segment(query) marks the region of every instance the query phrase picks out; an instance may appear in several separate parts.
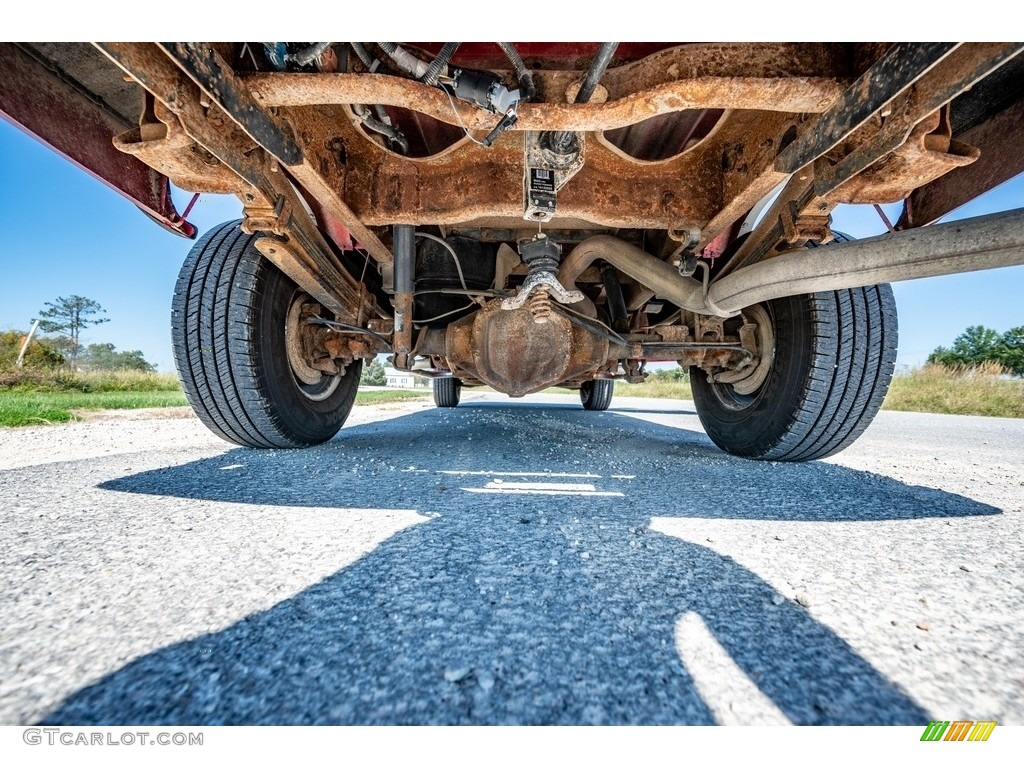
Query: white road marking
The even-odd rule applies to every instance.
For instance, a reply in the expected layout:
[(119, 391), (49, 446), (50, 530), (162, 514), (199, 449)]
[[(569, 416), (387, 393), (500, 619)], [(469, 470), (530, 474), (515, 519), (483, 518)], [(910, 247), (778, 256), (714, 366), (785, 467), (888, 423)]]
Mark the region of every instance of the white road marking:
[(599, 491), (593, 484), (553, 483), (527, 482), (506, 482), (499, 480), (494, 480), (482, 488), (462, 488), (462, 490), (473, 493), (512, 494), (557, 495), (623, 497), (624, 493), (612, 491)]
[(575, 478), (599, 479), (603, 476), (590, 473), (563, 473), (541, 472), (513, 472), (491, 471), (470, 471), (440, 470), (440, 474), (463, 476), (487, 476), (502, 477), (506, 476), (517, 477), (552, 477)]

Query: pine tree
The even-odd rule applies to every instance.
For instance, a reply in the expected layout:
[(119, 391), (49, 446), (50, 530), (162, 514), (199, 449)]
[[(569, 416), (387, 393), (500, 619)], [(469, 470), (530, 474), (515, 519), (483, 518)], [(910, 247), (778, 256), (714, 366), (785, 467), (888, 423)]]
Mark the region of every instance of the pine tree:
[(78, 355), (81, 349), (79, 339), (82, 328), (110, 321), (106, 317), (92, 317), (106, 312), (97, 302), (85, 297), (74, 295), (69, 297), (60, 297), (54, 302), (46, 302), (45, 307), (40, 313), (40, 327), (44, 332), (60, 334), (68, 338), (69, 344), (67, 357), (71, 367), (75, 367)]

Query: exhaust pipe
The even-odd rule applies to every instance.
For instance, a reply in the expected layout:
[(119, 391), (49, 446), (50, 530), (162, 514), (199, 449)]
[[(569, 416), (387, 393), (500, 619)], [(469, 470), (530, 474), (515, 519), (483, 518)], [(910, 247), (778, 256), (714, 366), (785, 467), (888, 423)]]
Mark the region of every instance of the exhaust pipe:
[(700, 281), (680, 275), (671, 265), (617, 238), (603, 235), (589, 238), (576, 247), (563, 262), (558, 277), (566, 288), (574, 291), (576, 278), (596, 259), (603, 259), (668, 301), (685, 310), (708, 315), (731, 316), (745, 307), (781, 297), (1024, 264), (1024, 209), (1017, 210), (832, 245), (819, 249), (799, 249), (740, 269), (711, 284), (706, 294)]
[(702, 284), (694, 279), (680, 275), (676, 268), (641, 249), (616, 237), (608, 235), (598, 235), (586, 239), (576, 246), (568, 256), (564, 258), (557, 274), (558, 279), (567, 290), (576, 290), (576, 280), (596, 259), (602, 259), (643, 285), (654, 291), (655, 295), (685, 309), (699, 312), (704, 306)]

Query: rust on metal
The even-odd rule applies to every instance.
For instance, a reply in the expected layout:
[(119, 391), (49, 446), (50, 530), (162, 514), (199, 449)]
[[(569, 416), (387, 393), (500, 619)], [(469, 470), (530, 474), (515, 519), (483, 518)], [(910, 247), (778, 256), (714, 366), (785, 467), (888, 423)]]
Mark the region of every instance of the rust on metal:
[[(435, 156), (417, 159), (399, 157), (381, 147), (355, 126), (347, 107), (282, 108), (271, 118), (290, 126), (303, 151), (304, 161), (288, 171), (316, 201), (319, 207), (385, 266), (392, 255), (368, 227), (400, 223), (450, 225), (480, 222), (512, 224), (521, 217), (521, 140), (514, 134), (503, 136), (491, 151), (464, 141)], [(715, 230), (721, 220), (738, 214), (779, 181), (770, 165), (784, 132), (793, 119), (784, 113), (735, 112), (726, 117), (709, 137), (680, 156), (649, 164), (628, 157), (594, 133), (588, 136), (588, 163), (560, 194), (558, 220), (594, 227), (662, 228), (675, 222)], [(771, 46), (709, 45), (672, 48), (608, 72), (606, 85), (611, 95), (635, 93), (637, 87), (657, 88), (687, 79), (714, 78), (736, 79), (753, 88), (758, 77), (778, 80), (814, 93), (816, 72), (831, 84), (826, 103), (840, 91), (846, 73), (834, 48), (818, 45)], [(353, 78), (368, 88), (374, 76), (306, 75), (266, 75), (290, 81), (310, 79), (310, 88), (322, 78)], [(757, 85), (777, 107), (786, 101), (769, 82)], [(552, 72), (551, 88), (571, 82), (580, 72)], [(267, 104), (257, 76), (246, 77), (256, 102)], [(402, 89), (424, 90), (420, 84), (392, 77)], [(379, 94), (356, 94), (366, 102), (381, 98)], [(434, 97), (446, 98), (440, 91), (425, 89)], [(547, 104), (536, 107), (551, 110), (560, 105)], [(724, 175), (719, 169), (728, 156)], [(687, 107), (679, 101), (672, 108)]]
[(866, 170), (841, 184), (829, 198), (832, 203), (854, 202), (879, 204), (901, 201), (915, 189), (943, 176), (953, 170), (974, 163), (981, 154), (979, 150), (961, 141), (950, 139), (948, 120), (942, 121), (942, 114), (937, 112), (916, 126), (904, 144)]
[(168, 179), (158, 168), (145, 160), (119, 152), (112, 142), (113, 137), (131, 127), (122, 118), (87, 96), (85, 90), (72, 84), (67, 77), (53, 72), (16, 43), (0, 43), (0, 113), (31, 135), (48, 145), (134, 203), (168, 230), (189, 238), (196, 237), (196, 228), (179, 216), (172, 201)]
[(560, 314), (552, 314), (545, 323), (538, 325), (529, 309), (502, 310), (500, 300), (490, 302), (474, 314), (449, 325), (446, 336), (446, 357), (454, 375), (484, 382), (514, 397), (539, 391), (554, 384), (586, 375), (605, 365), (608, 359), (609, 341), (581, 328)]
[[(944, 58), (920, 78), (913, 89), (889, 105), (890, 113), (876, 134), (847, 153), (837, 162), (823, 158), (815, 164), (815, 193), (825, 198), (835, 189), (910, 141), (910, 137), (924, 121), (933, 120), (937, 114), (948, 123), (948, 103), (990, 73), (1015, 57), (1024, 49), (1024, 43), (967, 43)], [(959, 163), (951, 158), (944, 169), (929, 178), (927, 173), (909, 175), (902, 195), (892, 199), (902, 199), (914, 188), (951, 169), (972, 162), (975, 155), (970, 149), (963, 152), (952, 151), (948, 143), (940, 144), (941, 126), (933, 125), (926, 150), (941, 151), (956, 157), (967, 158)], [(857, 202), (877, 202), (869, 196)], [(889, 176), (896, 178), (899, 174), (890, 172)], [(949, 136), (948, 125), (944, 135)]]
[[(696, 319), (658, 331), (648, 328), (644, 306), (654, 297), (643, 276), (623, 280), (632, 331), (622, 343), (537, 296), (529, 309), (498, 311), (498, 300), (448, 326), (447, 333), (412, 326), (412, 286), (392, 298), (393, 320), (369, 319), (385, 313), (335, 256), (336, 249), (366, 248), (386, 278), (395, 263), (386, 228), (410, 224), (510, 243), (528, 230), (523, 220), (525, 169), (537, 154), (523, 151), (531, 130), (578, 131), (584, 147), (578, 171), (557, 188), (558, 208), (546, 231), (566, 244), (615, 229), (625, 241), (649, 250), (656, 265), (677, 274), (666, 262), (678, 229), (698, 231), (697, 251), (710, 258), (726, 253), (745, 214), (788, 177), (780, 197), (717, 275), (831, 237), (830, 212), (839, 203), (889, 202), (913, 193), (905, 224), (943, 207), (998, 176), (988, 149), (1002, 147), (984, 124), (955, 137), (950, 130), (948, 102), (1022, 50), (1019, 45), (990, 43), (901, 45), (781, 44), (691, 44), (659, 48), (607, 70), (601, 97), (583, 105), (565, 103), (585, 75), (587, 52), (563, 60), (561, 68), (534, 70), (538, 100), (520, 105), (517, 125), (486, 149), (448, 127), (464, 125), (478, 139), (495, 127), (496, 117), (413, 80), (376, 73), (236, 73), (230, 45), (213, 43), (161, 49), (152, 44), (100, 44), (101, 49), (153, 94), (138, 127), (120, 131), (115, 146), (187, 188), (236, 193), (244, 202), (246, 231), (266, 233), (256, 247), (328, 311), (391, 337), (396, 366), (411, 367), (417, 356), (430, 356), (434, 370), (519, 395), (561, 382), (576, 384), (599, 377), (643, 379), (643, 359), (669, 357), (746, 387), (764, 366), (765, 335), (759, 320)], [(318, 327), (310, 331), (310, 368), (329, 374), (382, 348), (374, 338)], [(396, 125), (419, 133), (409, 157), (398, 153), (381, 135), (371, 135), (354, 113), (351, 104), (384, 105)], [(595, 302), (607, 301), (597, 269), (581, 280)], [(518, 286), (524, 266), (503, 267), (498, 290)], [(661, 127), (674, 121), (679, 137), (666, 147), (656, 146)], [(606, 132), (620, 129), (636, 134), (630, 142)], [(962, 175), (987, 160), (978, 176)], [(959, 186), (941, 186), (960, 174)]]
[(335, 269), (327, 270), (295, 240), (288, 241), (267, 237), (256, 239), (255, 246), (259, 252), (295, 281), (303, 290), (337, 315), (351, 319), (352, 305), (339, 300), (338, 296), (345, 296), (348, 292), (348, 281)]
[[(821, 112), (839, 96), (850, 76), (846, 53), (836, 46), (818, 43), (775, 44), (753, 43), (707, 43), (675, 46), (608, 70), (601, 80), (609, 109), (596, 109), (601, 104), (567, 105), (566, 94), (587, 75), (585, 70), (541, 69), (533, 71), (538, 103), (521, 105), (518, 130), (558, 129), (584, 131), (622, 127), (658, 114), (660, 101), (672, 111), (722, 103), (727, 95), (731, 100), (721, 109), (760, 109), (772, 111)], [(266, 106), (371, 103), (406, 107), (457, 126), (449, 101), (441, 92), (410, 80), (383, 75), (355, 74), (251, 74), (243, 77), (257, 100)], [(469, 128), (490, 131), (494, 117), (465, 106), (458, 113)], [(510, 82), (515, 81), (510, 72), (498, 72)], [(625, 115), (643, 115), (622, 123)], [(550, 111), (558, 106), (574, 108)]]
[(151, 167), (171, 178), (178, 187), (190, 191), (242, 195), (251, 187), (209, 152), (197, 144), (184, 130), (178, 117), (172, 113), (162, 103), (158, 102), (154, 106), (153, 119), (114, 137), (113, 145), (122, 152), (135, 156)]
[(256, 103), (246, 87), (239, 82), (231, 67), (216, 51), (211, 43), (179, 43), (157, 44), (203, 91), (209, 103), (215, 103), (254, 141), (287, 165), (298, 165), (302, 160), (302, 152), (289, 126), (279, 124)]
[(355, 280), (337, 264), (326, 241), (314, 222), (305, 214), (295, 189), (281, 171), (276, 161), (257, 146), (230, 120), (218, 112), (216, 105), (202, 106), (203, 99), (197, 86), (186, 79), (160, 50), (150, 44), (102, 43), (97, 46), (127, 72), (135, 77), (171, 112), (180, 118), (183, 129), (199, 144), (214, 155), (254, 189), (241, 197), (248, 206), (270, 208), (280, 214), (286, 205), (294, 214), (289, 217), (288, 238), (290, 249), (282, 259), (282, 270), (306, 291), (341, 317), (352, 319), (370, 314), (364, 311), (367, 299)]
[(390, 252), (374, 233), (370, 232), (331, 188), (323, 182), (322, 176), (306, 159), (290, 125), (265, 112), (255, 101), (249, 91), (236, 76), (231, 68), (210, 43), (160, 43), (161, 47), (182, 67), (202, 90), (210, 103), (220, 107), (250, 138), (291, 169), (292, 175), (305, 186), (323, 207), (352, 233), (363, 247), (381, 264), (389, 264), (392, 259)]
[[(599, 227), (667, 227), (676, 221), (701, 228), (725, 207), (739, 215), (779, 181), (770, 169), (775, 149), (792, 120), (784, 115), (737, 113), (702, 142), (680, 156), (657, 162), (642, 162), (629, 157), (596, 134), (586, 134), (587, 160), (581, 171), (560, 190), (558, 208), (552, 227), (565, 228), (564, 221)], [(465, 140), (433, 158), (407, 158), (385, 150), (355, 126), (350, 113), (345, 107), (310, 107), (291, 110), (289, 119), (306, 127), (310, 146), (330, 146), (344, 154), (345, 166), (332, 159), (322, 163), (325, 184), (340, 191), (356, 216), (370, 227), (397, 223), (454, 225), (476, 222), (489, 227), (522, 227), (522, 133), (505, 135), (489, 150)], [(725, 174), (730, 197), (723, 190), (722, 158), (728, 148), (735, 160)], [(745, 137), (750, 150), (741, 150)]]
[[(719, 278), (738, 268), (803, 245), (807, 241), (828, 239), (828, 215), (838, 203), (881, 203), (902, 200), (919, 187), (978, 160), (979, 150), (950, 136), (947, 103), (989, 73), (1021, 53), (1024, 45), (1013, 43), (965, 43), (942, 54), (940, 60), (920, 73), (913, 89), (892, 100), (885, 121), (862, 120), (856, 131), (849, 132), (846, 140), (836, 143), (836, 150), (798, 171), (757, 227), (719, 273)], [(850, 90), (869, 87), (863, 77)], [(877, 113), (884, 105), (878, 97), (873, 103)], [(899, 50), (895, 47), (886, 54), (890, 58)]]
[[(842, 83), (833, 78), (813, 78), (700, 77), (661, 84), (645, 90), (631, 92), (614, 101), (582, 104), (546, 103), (523, 103), (518, 110), (518, 120), (511, 131), (563, 130), (568, 131), (602, 131), (623, 128), (662, 114), (695, 109), (737, 109), (782, 112), (820, 112), (842, 92)], [(496, 125), (494, 115), (457, 101), (452, 104), (442, 91), (412, 80), (386, 75), (346, 74), (262, 74), (247, 75), (243, 81), (250, 86), (257, 101), (265, 106), (293, 107), (314, 105), (376, 103), (410, 109), (451, 125), (464, 125), (471, 130), (487, 133)]]
[(956, 50), (960, 43), (897, 43), (890, 49), (849, 87), (823, 115), (815, 121), (813, 130), (806, 133), (783, 150), (776, 160), (777, 170), (791, 173), (824, 155), (850, 135), (897, 96), (911, 86), (933, 67)]
[(914, 190), (907, 199), (905, 209), (895, 228), (904, 229), (930, 224), (988, 190), (1024, 172), (1024, 154), (1021, 150), (1018, 132), (1024, 123), (1024, 101), (1019, 101), (986, 121), (965, 131), (956, 138), (960, 143), (978, 148), (980, 156), (974, 163), (953, 169), (948, 173)]
[(332, 359), (352, 360), (357, 359), (372, 359), (379, 353), (385, 351), (379, 341), (366, 335), (344, 334), (334, 329), (324, 329), (323, 347)]

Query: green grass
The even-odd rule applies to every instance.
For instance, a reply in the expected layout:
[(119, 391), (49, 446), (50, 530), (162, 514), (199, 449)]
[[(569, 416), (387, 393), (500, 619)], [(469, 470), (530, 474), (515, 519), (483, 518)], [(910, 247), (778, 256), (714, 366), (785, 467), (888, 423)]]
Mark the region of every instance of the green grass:
[(1006, 379), (999, 365), (988, 364), (976, 369), (951, 368), (931, 364), (894, 377), (883, 407), (887, 410), (1024, 418), (1024, 379)]
[[(1024, 379), (1007, 379), (999, 365), (987, 365), (973, 369), (957, 368), (929, 365), (894, 377), (882, 409), (889, 410), (949, 414), (1024, 418)], [(692, 392), (688, 381), (671, 381), (655, 375), (643, 384), (631, 385), (617, 382), (615, 392), (617, 396), (681, 399), (692, 400)]]
[(128, 409), (182, 406), (187, 404), (175, 375), (125, 371), (80, 373), (58, 370), (15, 369), (0, 371), (0, 426), (24, 426), (68, 421), (74, 419), (74, 410)]
[[(18, 370), (0, 372), (0, 426), (21, 426), (65, 422), (74, 419), (75, 410), (127, 409), (183, 406), (187, 404), (176, 377), (171, 374), (148, 374), (136, 372), (104, 372), (77, 374)], [(977, 369), (952, 369), (939, 366), (926, 366), (895, 377), (883, 407), (889, 410), (1024, 418), (1024, 380), (1004, 378), (998, 366), (987, 366)], [(646, 383), (633, 385), (617, 382), (617, 396), (690, 400), (693, 396), (688, 381), (672, 379), (664, 375), (654, 375)], [(427, 398), (431, 390), (364, 390), (357, 393), (356, 404), (368, 405)]]
[(357, 405), (368, 405), (424, 398), (431, 396), (431, 391), (427, 389), (410, 391), (408, 390), (361, 390), (357, 393), (356, 402)]
[[(176, 377), (171, 374), (146, 374), (134, 372), (102, 372), (83, 374), (71, 374), (64, 372), (0, 372), (0, 426), (26, 426), (65, 422), (75, 419), (75, 410), (131, 409), (187, 406), (187, 402)], [(359, 391), (355, 403), (361, 405), (388, 403), (428, 397), (430, 390)]]
[(123, 391), (101, 392), (40, 392), (0, 390), (0, 426), (26, 426), (69, 421), (74, 418), (73, 410), (129, 409), (182, 406), (187, 404), (182, 391), (147, 391), (137, 392)]
[(109, 392), (181, 392), (181, 387), (175, 374), (150, 373), (135, 371), (101, 371), (85, 373), (62, 370), (14, 369), (0, 371), (0, 395), (10, 392), (79, 392), (86, 393)]
[(689, 382), (684, 380), (669, 380), (661, 377), (653, 376), (642, 384), (629, 384), (622, 382), (616, 382), (615, 391), (615, 396), (634, 397), (643, 397), (663, 399), (673, 399), (692, 400), (692, 393)]

